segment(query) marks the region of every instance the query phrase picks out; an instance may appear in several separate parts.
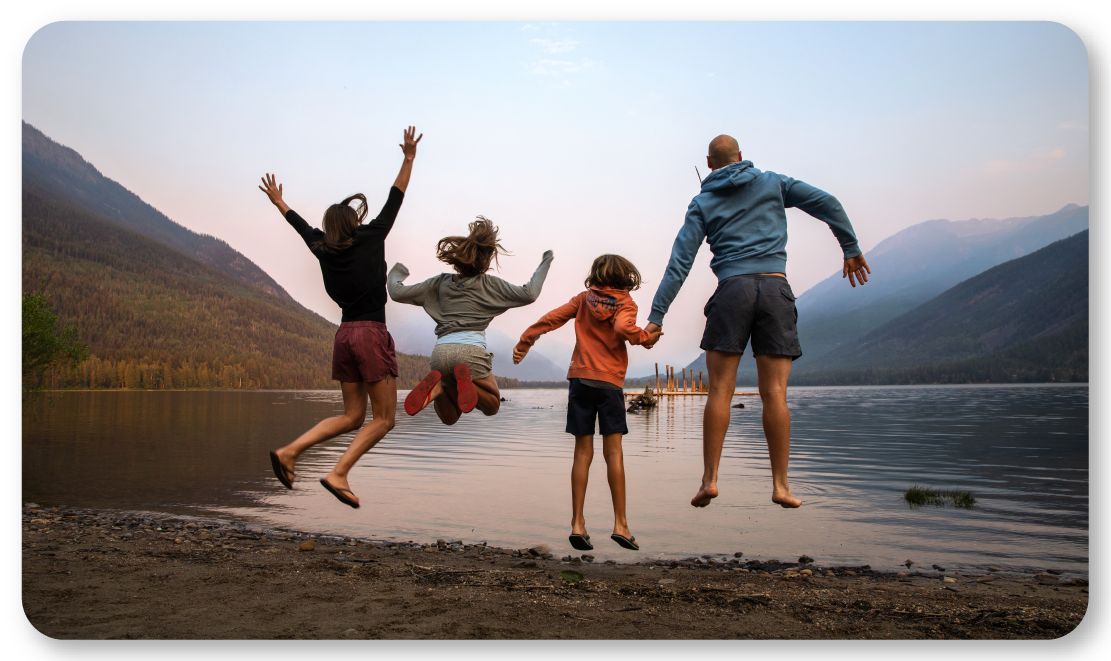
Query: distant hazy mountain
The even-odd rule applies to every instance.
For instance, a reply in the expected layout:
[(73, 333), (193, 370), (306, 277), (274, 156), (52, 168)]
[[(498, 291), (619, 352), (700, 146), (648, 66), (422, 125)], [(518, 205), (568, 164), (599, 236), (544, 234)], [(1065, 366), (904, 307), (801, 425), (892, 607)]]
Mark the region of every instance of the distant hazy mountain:
[[(797, 302), (799, 313), (799, 332), (804, 354), (795, 364), (794, 372), (822, 368), (823, 358), (840, 347), (850, 346), (872, 330), (922, 304), (959, 283), (994, 266), (1030, 253), (1059, 240), (1088, 229), (1090, 208), (1069, 204), (1053, 214), (1001, 220), (977, 219), (962, 221), (932, 220), (908, 228), (886, 239), (865, 254), (874, 273), (867, 284), (853, 288), (837, 272), (800, 295)], [(742, 383), (755, 383), (755, 365), (747, 348), (738, 377)], [(704, 353), (687, 367), (696, 370), (706, 370)]]
[(231, 276), (299, 306), (265, 271), (220, 239), (194, 232), (173, 221), (118, 183), (105, 177), (74, 150), (58, 144), (24, 121), (22, 127), (22, 168), (24, 180), (32, 183), (50, 196), (67, 200), (86, 208), (101, 217), (144, 235)]
[(817, 361), (818, 369), (885, 367), (909, 367), (957, 362), (1001, 351), (1022, 343), (1052, 336), (1076, 326), (1083, 327), (1083, 335), (1087, 337), (1089, 284), (1088, 279), (1089, 257), (1088, 230), (1026, 255), (992, 268), (961, 283), (924, 304), (870, 332), (854, 343)]
[(866, 255), (874, 275), (865, 286), (850, 287), (838, 272), (799, 296), (797, 306), (799, 313), (799, 333), (804, 355), (796, 364), (796, 369), (805, 369), (824, 355), (863, 336), (867, 332), (929, 300), (959, 283), (994, 266), (1027, 254), (1089, 228), (1089, 208), (1070, 204), (1053, 214), (1037, 217), (1013, 218), (1004, 220), (928, 221), (902, 231), (883, 241)]

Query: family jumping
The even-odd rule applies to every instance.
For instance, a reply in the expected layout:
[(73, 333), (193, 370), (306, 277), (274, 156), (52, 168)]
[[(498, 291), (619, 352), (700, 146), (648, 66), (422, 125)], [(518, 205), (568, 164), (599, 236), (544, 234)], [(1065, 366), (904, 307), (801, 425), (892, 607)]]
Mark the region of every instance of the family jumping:
[[(690, 203), (643, 329), (637, 325), (638, 308), (629, 294), (641, 286), (641, 273), (628, 259), (607, 253), (594, 260), (581, 292), (525, 329), (513, 352), (513, 363), (521, 363), (540, 336), (574, 320), (576, 342), (570, 366), (566, 433), (573, 435), (571, 546), (580, 550), (594, 549), (582, 515), (596, 429), (601, 434), (614, 512), (613, 541), (632, 551), (640, 548), (626, 521), (622, 436), (628, 433), (623, 387), (628, 361), (626, 343), (651, 349), (663, 334), (663, 319), (687, 277), (703, 239), (709, 244), (718, 287), (705, 306), (706, 327), (699, 347), (705, 351), (710, 385), (703, 420), (703, 476), (691, 506), (704, 507), (719, 495), (717, 478), (739, 363), (746, 345), (750, 345), (757, 367), (763, 426), (772, 470), (772, 501), (788, 509), (802, 504), (790, 491), (787, 475), (790, 446), (790, 416), (785, 392), (793, 360), (801, 356), (794, 295), (786, 279), (787, 208), (795, 207), (826, 223), (843, 249), (843, 276), (853, 288), (868, 281), (869, 270), (846, 212), (835, 197), (803, 182), (755, 167), (743, 158), (736, 139), (722, 134), (710, 141), (706, 163), (711, 171)], [(321, 421), (291, 443), (270, 453), (275, 477), (292, 490), (298, 455), (319, 443), (358, 429), (355, 438), (320, 484), (342, 502), (357, 509), (360, 505), (347, 480), (350, 469), (395, 426), (398, 365), (384, 315), (387, 300), (421, 306), (436, 323), (437, 341), (430, 358), (430, 371), (404, 400), (406, 414), (415, 415), (430, 405), (445, 426), (477, 408), (487, 417), (498, 414), (501, 400), (484, 334), (492, 319), (511, 308), (529, 305), (538, 299), (554, 257), (548, 249), (528, 282), (519, 286), (487, 273), (505, 253), (497, 226), (481, 215), (469, 224), (467, 236), (449, 236), (438, 241), (436, 257), (454, 270), (411, 285), (402, 284), (410, 272), (400, 262), (387, 272), (383, 246), (402, 204), (421, 136), (410, 126), (404, 131), (402, 165), (379, 215), (368, 223), (366, 196), (355, 194), (325, 210), (321, 229), (313, 228), (284, 202), (282, 187), (269, 172), (260, 187), (318, 260), (327, 293), (343, 312), (333, 347), (332, 378), (341, 385), (345, 414)], [(369, 398), (372, 420), (364, 427)]]

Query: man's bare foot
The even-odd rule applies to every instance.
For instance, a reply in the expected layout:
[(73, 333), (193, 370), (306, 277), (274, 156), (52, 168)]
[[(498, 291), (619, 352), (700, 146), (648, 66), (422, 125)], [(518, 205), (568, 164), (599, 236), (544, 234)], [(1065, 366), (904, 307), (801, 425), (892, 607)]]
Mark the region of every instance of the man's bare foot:
[(703, 485), (700, 490), (691, 501), (691, 505), (695, 507), (705, 507), (710, 504), (711, 500), (718, 496), (718, 490), (715, 483), (708, 485)]
[(789, 489), (774, 489), (772, 498), (773, 502), (780, 505), (784, 508), (797, 508), (801, 506), (802, 502), (801, 500), (796, 498), (790, 493)]

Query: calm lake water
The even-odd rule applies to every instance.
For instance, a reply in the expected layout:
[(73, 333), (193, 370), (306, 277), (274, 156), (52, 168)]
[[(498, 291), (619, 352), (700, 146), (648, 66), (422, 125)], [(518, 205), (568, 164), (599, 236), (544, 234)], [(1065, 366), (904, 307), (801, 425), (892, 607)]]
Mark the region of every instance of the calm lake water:
[[(799, 510), (785, 510), (771, 503), (770, 469), (760, 424), (761, 406), (758, 397), (738, 397), (722, 460), (719, 498), (705, 510), (688, 506), (701, 476), (702, 397), (674, 398), (651, 412), (631, 415), (624, 444), (628, 489), (628, 519), (643, 551), (624, 551), (610, 541), (612, 514), (599, 438), (585, 511), (599, 560), (630, 561), (743, 551), (745, 558), (793, 560), (805, 552), (820, 564), (870, 564), (877, 569), (894, 569), (907, 559), (954, 569), (982, 569), (989, 565), (1024, 571), (1047, 568), (1088, 575), (1088, 389), (1087, 385), (791, 388), (793, 434), (790, 476), (793, 493), (805, 502)], [(273, 477), (266, 451), (287, 443), (318, 420), (342, 411), (339, 392), (67, 392), (37, 420), (23, 418), (23, 499), (41, 504), (207, 514), (311, 531), (386, 539), (429, 541), (441, 537), (517, 548), (546, 542), (558, 556), (569, 553), (571, 439), (564, 431), (566, 390), (508, 390), (500, 414), (488, 419), (475, 412), (452, 427), (442, 426), (430, 410), (409, 418), (400, 406), (397, 427), (355, 467), (350, 480), (364, 507), (355, 511), (339, 503), (318, 485), (347, 444), (349, 435), (318, 446), (300, 458), (295, 491), (284, 490)], [(900, 496), (911, 484), (971, 490), (979, 501), (973, 510), (907, 506)]]

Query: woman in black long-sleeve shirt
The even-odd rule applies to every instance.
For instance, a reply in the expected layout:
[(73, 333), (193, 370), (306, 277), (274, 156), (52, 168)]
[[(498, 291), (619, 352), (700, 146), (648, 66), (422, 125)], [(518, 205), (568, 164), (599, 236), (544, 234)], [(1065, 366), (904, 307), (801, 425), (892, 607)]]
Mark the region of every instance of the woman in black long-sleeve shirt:
[[(345, 413), (322, 421), (288, 445), (269, 454), (276, 476), (286, 488), (292, 488), (296, 460), (301, 453), (316, 444), (362, 427), (369, 397), (372, 409), (372, 421), (360, 430), (333, 470), (319, 482), (342, 502), (356, 508), (360, 503), (350, 489), (347, 475), (358, 459), (394, 428), (397, 396), (396, 378), (398, 373), (393, 341), (386, 328), (384, 307), (387, 300), (384, 241), (393, 225), (409, 181), (417, 144), (422, 136), (414, 138), (415, 128), (409, 127), (405, 132), (402, 147), (404, 157), (403, 164), (379, 216), (369, 223), (362, 223), (368, 213), (365, 195), (357, 194), (329, 207), (324, 216), (322, 230), (313, 228), (283, 201), (281, 185), (268, 173), (260, 187), (304, 241), (319, 262), (326, 291), (342, 310), (341, 324), (335, 339), (332, 365), (333, 379), (341, 382)], [(352, 201), (360, 202), (354, 209), (349, 205)]]

